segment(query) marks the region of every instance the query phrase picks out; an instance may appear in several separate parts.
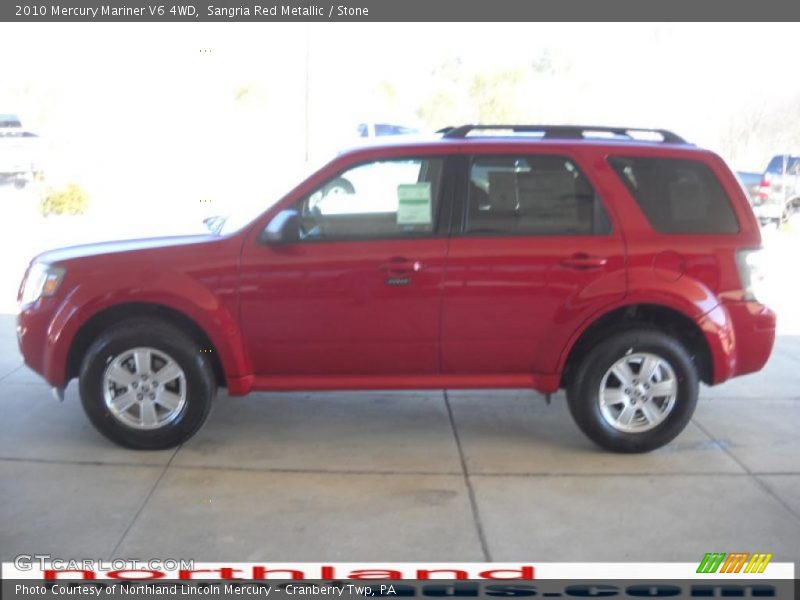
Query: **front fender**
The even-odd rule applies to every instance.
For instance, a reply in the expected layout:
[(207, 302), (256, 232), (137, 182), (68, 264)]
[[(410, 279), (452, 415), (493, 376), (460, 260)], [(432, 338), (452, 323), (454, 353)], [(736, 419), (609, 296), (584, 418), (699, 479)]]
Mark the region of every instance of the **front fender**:
[[(78, 285), (65, 297), (54, 314), (47, 331), (43, 363), (44, 376), (53, 385), (62, 386), (67, 384), (67, 363), (70, 349), (79, 331), (94, 316), (107, 309), (132, 304), (143, 304), (165, 307), (181, 313), (195, 323), (207, 336), (214, 346), (233, 393), (242, 393), (237, 388), (241, 379), (250, 376), (252, 371), (251, 362), (245, 353), (242, 335), (234, 312), (236, 304), (235, 295), (231, 294), (230, 302), (225, 302), (199, 281), (184, 273), (170, 272), (157, 274), (145, 285), (129, 286), (120, 281), (104, 281), (103, 291), (90, 284)], [(146, 279), (127, 274), (126, 278), (140, 282)], [(180, 293), (166, 291), (178, 289)]]

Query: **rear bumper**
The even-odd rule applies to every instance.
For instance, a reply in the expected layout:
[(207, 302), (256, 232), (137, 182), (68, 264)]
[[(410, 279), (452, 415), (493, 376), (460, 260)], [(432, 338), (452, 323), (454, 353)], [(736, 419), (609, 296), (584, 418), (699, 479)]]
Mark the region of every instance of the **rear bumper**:
[(776, 313), (764, 305), (756, 302), (732, 302), (724, 304), (730, 315), (734, 331), (735, 349), (735, 358), (733, 372), (734, 376), (742, 375), (759, 371), (764, 367), (770, 356), (774, 345), (776, 330)]
[(713, 367), (713, 384), (719, 384), (733, 377), (758, 371), (763, 368), (770, 356), (774, 345), (776, 328), (776, 314), (766, 306), (757, 302), (725, 301), (703, 317), (699, 323), (706, 336), (710, 348)]

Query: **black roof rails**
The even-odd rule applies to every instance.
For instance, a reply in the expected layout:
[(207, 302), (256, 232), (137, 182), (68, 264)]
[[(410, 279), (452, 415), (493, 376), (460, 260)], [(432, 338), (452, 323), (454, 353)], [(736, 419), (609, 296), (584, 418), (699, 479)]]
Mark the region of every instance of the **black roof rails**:
[(491, 130), (509, 130), (515, 133), (540, 133), (543, 138), (556, 139), (583, 139), (587, 137), (584, 133), (605, 133), (625, 137), (629, 139), (637, 139), (631, 134), (636, 132), (643, 133), (654, 133), (662, 136), (662, 143), (687, 144), (685, 140), (669, 130), (629, 127), (590, 126), (578, 125), (498, 125), (466, 125), (455, 127), (447, 127), (441, 130), (445, 138), (466, 138), (472, 131)]

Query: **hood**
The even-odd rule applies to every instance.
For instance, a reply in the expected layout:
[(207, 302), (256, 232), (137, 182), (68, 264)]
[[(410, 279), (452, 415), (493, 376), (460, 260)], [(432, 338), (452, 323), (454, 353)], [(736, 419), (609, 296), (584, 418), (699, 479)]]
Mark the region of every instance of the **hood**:
[(148, 250), (203, 243), (220, 239), (212, 234), (188, 235), (103, 242), (74, 246), (46, 251), (35, 257), (34, 262), (53, 264), (71, 260), (133, 251)]

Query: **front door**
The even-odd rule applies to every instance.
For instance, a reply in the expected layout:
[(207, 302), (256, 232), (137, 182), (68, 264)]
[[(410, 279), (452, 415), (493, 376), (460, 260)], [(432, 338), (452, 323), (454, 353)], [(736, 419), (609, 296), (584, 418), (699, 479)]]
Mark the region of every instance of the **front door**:
[(439, 342), (441, 287), (447, 239), (439, 234), (439, 220), (443, 157), (385, 159), (346, 168), (312, 193), (297, 200), (291, 208), (299, 213), (299, 238), (294, 242), (277, 244), (260, 243), (244, 248), (241, 275), (241, 322), (256, 376), (356, 376), (434, 374), (439, 371)]

